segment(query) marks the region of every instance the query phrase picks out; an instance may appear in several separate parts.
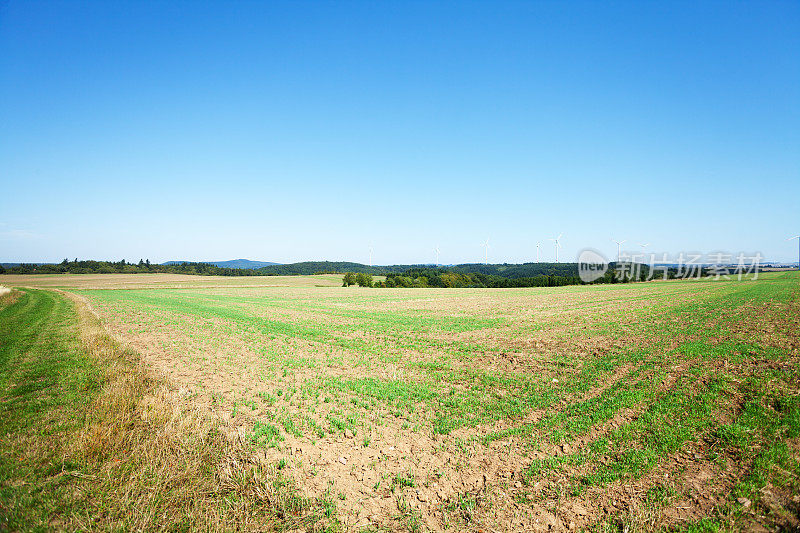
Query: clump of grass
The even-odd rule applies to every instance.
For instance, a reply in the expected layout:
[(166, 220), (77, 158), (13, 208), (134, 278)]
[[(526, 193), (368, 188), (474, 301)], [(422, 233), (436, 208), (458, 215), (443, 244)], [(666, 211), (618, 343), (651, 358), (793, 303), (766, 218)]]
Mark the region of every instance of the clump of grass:
[(327, 518), (334, 519), (337, 515), (337, 506), (333, 491), (333, 487), (329, 483), (329, 485), (323, 494), (320, 498), (320, 501), (322, 505), (324, 516)]
[(261, 398), (263, 402), (269, 406), (273, 405), (277, 400), (278, 399), (274, 396), (273, 396), (267, 392), (261, 392), (257, 394), (260, 398)]
[(474, 519), (474, 515), (478, 506), (478, 499), (474, 494), (468, 493), (458, 493), (445, 504), (445, 510), (451, 513), (455, 513), (467, 524), (471, 523)]
[(397, 506), (399, 514), (396, 518), (405, 530), (411, 533), (418, 533), (422, 530), (421, 519), (418, 511), (411, 506), (403, 496), (397, 498)]
[(287, 433), (296, 437), (302, 436), (302, 432), (297, 426), (293, 417), (287, 415), (280, 418), (280, 422), (286, 432)]
[(411, 488), (415, 487), (415, 479), (414, 475), (410, 472), (404, 474), (400, 473), (396, 474), (392, 481), (392, 486), (402, 488)]
[(250, 441), (257, 445), (271, 447), (277, 447), (278, 443), (284, 439), (277, 427), (272, 424), (256, 421), (252, 431), (249, 435)]

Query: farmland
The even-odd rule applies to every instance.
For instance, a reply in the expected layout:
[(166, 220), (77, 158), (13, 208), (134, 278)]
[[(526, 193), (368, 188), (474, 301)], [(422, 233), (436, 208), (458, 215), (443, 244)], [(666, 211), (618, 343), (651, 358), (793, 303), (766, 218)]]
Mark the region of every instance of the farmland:
[(71, 301), (53, 292), (28, 289), (27, 296), (48, 293), (60, 303), (94, 311), (103, 327), (171, 391), (177, 409), (201, 411), (243, 454), (269, 465), (307, 497), (323, 503), (314, 526), (355, 530), (580, 530), (724, 529), (796, 527), (800, 492), (800, 277), (793, 272), (763, 274), (758, 281), (683, 281), (525, 289), (394, 289), (342, 288), (337, 276), (220, 278), (165, 275), (30, 276), (0, 279), (2, 285), (59, 288), (77, 296)]
[(286, 286), (290, 287), (301, 286), (311, 287), (320, 286), (333, 286), (337, 287), (341, 285), (341, 276), (325, 274), (310, 276), (255, 276), (243, 278), (219, 276), (205, 276), (174, 274), (138, 274), (134, 275), (118, 274), (93, 274), (77, 275), (46, 274), (37, 276), (25, 275), (0, 275), (0, 283), (10, 286), (29, 286), (38, 288), (81, 289), (99, 288), (107, 289), (158, 288), (202, 288), (225, 287), (269, 287)]

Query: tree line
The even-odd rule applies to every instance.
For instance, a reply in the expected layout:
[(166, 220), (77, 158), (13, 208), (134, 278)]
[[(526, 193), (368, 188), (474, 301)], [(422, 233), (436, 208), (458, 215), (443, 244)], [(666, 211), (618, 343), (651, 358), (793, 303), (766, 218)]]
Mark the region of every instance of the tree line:
[[(532, 276), (512, 277), (486, 273), (465, 271), (470, 265), (460, 265), (456, 268), (411, 268), (400, 273), (390, 272), (385, 275), (385, 280), (374, 282), (369, 274), (350, 272), (344, 275), (343, 286), (357, 285), (366, 287), (389, 288), (505, 288), (540, 287), (552, 287), (587, 284), (579, 277), (576, 264), (564, 264), (554, 269), (555, 273), (544, 273)], [(600, 284), (628, 283), (648, 280), (650, 273), (647, 265), (627, 263), (619, 265), (612, 263), (604, 275), (591, 283)], [(481, 265), (486, 270), (495, 271), (502, 265)], [(668, 271), (668, 279), (674, 279), (677, 271), (673, 268)], [(505, 265), (515, 267), (512, 272), (519, 272), (524, 265)]]
[[(262, 275), (268, 276), (303, 275), (359, 273), (381, 276), (392, 274), (402, 274), (410, 270), (437, 268), (418, 264), (374, 266), (351, 262), (310, 261), (288, 264), (267, 265), (258, 269), (222, 267), (202, 262), (172, 262), (165, 264), (151, 263), (149, 259), (140, 259), (138, 263), (124, 260), (117, 261), (75, 260), (64, 259), (60, 264), (38, 264), (26, 263), (10, 266), (0, 265), (0, 273), (27, 274), (57, 274), (62, 273), (83, 274), (106, 273), (175, 273), (209, 275), (240, 276)], [(447, 270), (459, 273), (477, 273), (511, 278), (530, 277), (541, 275), (557, 276), (577, 275), (576, 264), (528, 263), (519, 265), (499, 264), (488, 265), (480, 264), (466, 264), (443, 267)]]
[(401, 273), (387, 273), (385, 279), (374, 283), (371, 274), (350, 272), (346, 273), (343, 278), (343, 286), (357, 285), (364, 287), (391, 288), (496, 288), (532, 287), (551, 287), (580, 284), (579, 276), (563, 276), (541, 275), (533, 277), (511, 278), (474, 272), (470, 273), (453, 272), (445, 269), (421, 268), (407, 270)]
[(559, 275), (542, 274), (534, 276), (513, 278), (494, 274), (475, 272), (453, 271), (449, 269), (420, 268), (416, 269), (410, 269), (401, 274), (387, 274), (385, 281), (379, 283), (378, 286), (390, 288), (395, 287), (427, 287), (450, 288), (506, 288), (529, 287), (550, 287), (579, 284), (581, 279), (576, 275), (567, 274)]
[(140, 259), (138, 263), (129, 262), (124, 259), (116, 262), (111, 261), (79, 260), (77, 258), (71, 261), (65, 258), (60, 264), (23, 264), (7, 267), (0, 266), (0, 274), (96, 274), (119, 273), (131, 274), (150, 273), (167, 273), (195, 275), (244, 276), (262, 275), (258, 271), (250, 269), (224, 268), (201, 262), (195, 263), (187, 262), (165, 265), (151, 263), (149, 259)]

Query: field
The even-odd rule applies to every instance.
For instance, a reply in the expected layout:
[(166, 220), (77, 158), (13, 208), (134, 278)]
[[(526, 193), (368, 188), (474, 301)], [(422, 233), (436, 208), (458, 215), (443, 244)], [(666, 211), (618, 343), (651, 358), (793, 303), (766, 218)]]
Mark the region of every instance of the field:
[[(315, 503), (292, 513), (315, 518), (300, 522), (278, 512), (270, 527), (364, 530), (594, 530), (625, 531), (679, 529), (698, 531), (797, 528), (800, 522), (800, 277), (795, 271), (764, 274), (756, 281), (684, 281), (526, 289), (393, 289), (341, 288), (338, 276), (233, 278), (207, 278), (168, 275), (0, 276), (0, 285), (58, 288), (78, 296), (70, 300), (58, 292), (29, 289), (0, 308), (0, 318), (13, 316), (21, 301), (46, 295), (60, 305), (91, 310), (126, 352), (142, 359), (146, 372), (171, 392), (176, 411), (201, 413), (249, 461), (270, 466), (271, 473)], [(5, 474), (3, 500), (22, 502), (19, 475)], [(0, 325), (0, 354), (5, 353), (6, 373), (14, 352), (12, 335)], [(237, 484), (219, 463), (213, 475), (219, 484)], [(7, 436), (3, 449), (23, 446)], [(4, 434), (24, 431), (5, 422)], [(5, 376), (3, 390), (20, 378)]]
[(0, 284), (10, 286), (69, 289), (89, 289), (93, 288), (112, 289), (154, 288), (202, 288), (225, 287), (276, 287), (280, 286), (295, 287), (312, 287), (316, 286), (335, 287), (342, 286), (342, 275), (288, 276), (245, 276), (239, 277), (205, 276), (174, 274), (90, 274), (72, 275), (54, 274), (52, 275), (0, 275)]

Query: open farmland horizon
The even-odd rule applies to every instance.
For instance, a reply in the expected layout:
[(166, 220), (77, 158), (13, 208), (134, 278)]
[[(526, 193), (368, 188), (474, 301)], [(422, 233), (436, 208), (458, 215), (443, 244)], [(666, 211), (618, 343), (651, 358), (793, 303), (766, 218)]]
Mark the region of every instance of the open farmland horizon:
[(632, 270), (638, 272), (642, 280), (657, 279), (661, 277), (694, 277), (717, 273), (721, 275), (753, 275), (760, 271), (792, 269), (792, 265), (766, 261), (758, 254), (680, 254), (676, 257), (654, 254), (626, 254), (616, 261), (610, 261), (592, 249), (585, 249), (576, 262), (564, 261), (560, 262), (532, 261), (521, 263), (406, 264), (386, 265), (369, 265), (353, 262), (313, 261), (285, 264), (273, 263), (255, 268), (241, 264), (233, 267), (232, 262), (196, 263), (171, 261), (156, 265), (145, 259), (133, 264), (126, 261), (64, 260), (59, 263), (7, 263), (0, 267), (0, 275), (101, 274), (142, 274), (157, 273), (229, 276), (278, 276), (344, 274), (349, 272), (376, 275), (413, 275), (442, 273), (469, 274), (514, 279), (548, 276), (577, 278), (588, 264), (598, 266), (619, 280), (631, 277)]
[(800, 532), (800, 127), (800, 2), (518, 1), (185, 1), (2, 0), (0, 12), (0, 532), (507, 533), (527, 532), (666, 533)]
[[(170, 260), (152, 265), (175, 266), (183, 264), (206, 264), (228, 269), (261, 271), (278, 274), (283, 273), (291, 275), (311, 275), (327, 269), (335, 269), (338, 274), (349, 271), (373, 273), (400, 272), (413, 268), (426, 267), (473, 269), (484, 268), (494, 269), (512, 266), (539, 265), (543, 266), (554, 265), (578, 265), (579, 261), (562, 260), (558, 262), (532, 259), (520, 262), (479, 262), (441, 263), (433, 262), (370, 264), (351, 261), (312, 260), (282, 263), (267, 261), (256, 261), (247, 259), (223, 260), (222, 261), (180, 260)], [(658, 255), (630, 252), (626, 252), (625, 259), (640, 262), (676, 266), (680, 264), (680, 256)], [(1, 262), (0, 266), (8, 269), (25, 265), (36, 266), (56, 266), (72, 260), (65, 260), (61, 262), (44, 262), (40, 261), (24, 262)], [(759, 264), (769, 267), (797, 268), (800, 264), (796, 261), (778, 261), (760, 257)], [(736, 266), (735, 257), (729, 257), (727, 261), (722, 263), (709, 259), (695, 263), (702, 265), (724, 264), (730, 266)], [(79, 260), (83, 262), (115, 264), (119, 261), (103, 260)], [(136, 262), (125, 261), (129, 265), (136, 265)]]
[[(234, 476), (279, 481), (306, 501), (278, 523), (357, 531), (473, 529), (502, 530), (618, 529), (795, 527), (800, 463), (800, 353), (800, 275), (795, 272), (762, 273), (758, 280), (678, 280), (628, 284), (512, 289), (372, 289), (340, 286), (340, 276), (233, 278), (157, 274), (0, 277), (26, 287), (0, 312), (7, 327), (15, 327), (15, 316), (49, 294), (96, 321), (165, 388), (160, 401), (185, 418), (199, 412), (238, 454), (236, 471), (224, 461), (211, 468), (222, 484), (245, 483)], [(98, 466), (71, 458), (83, 475), (112, 479), (128, 467), (109, 458)], [(22, 454), (23, 441), (12, 432), (3, 447)], [(143, 399), (131, 408), (146, 418), (151, 400)], [(27, 489), (22, 485), (6, 493), (22, 499)], [(124, 523), (150, 525), (123, 514)], [(274, 511), (263, 511), (262, 520), (275, 521)], [(153, 497), (172, 494), (167, 483)]]

